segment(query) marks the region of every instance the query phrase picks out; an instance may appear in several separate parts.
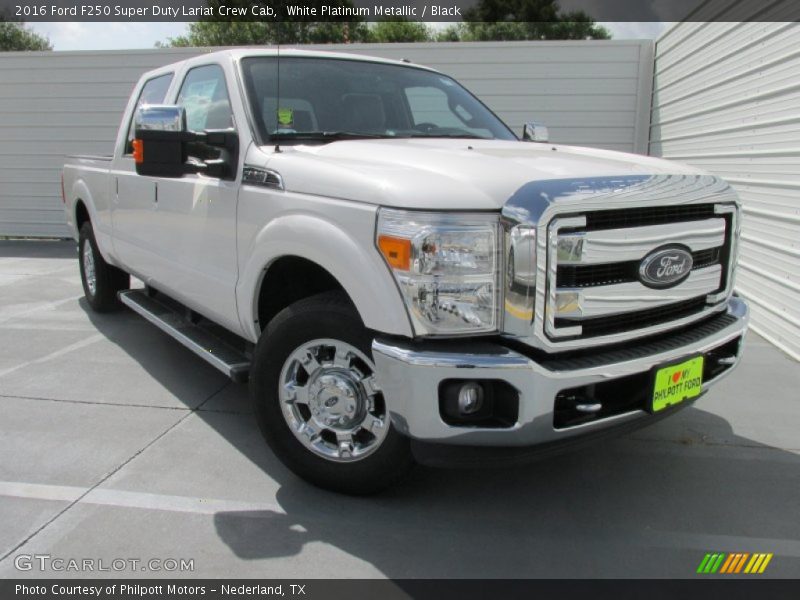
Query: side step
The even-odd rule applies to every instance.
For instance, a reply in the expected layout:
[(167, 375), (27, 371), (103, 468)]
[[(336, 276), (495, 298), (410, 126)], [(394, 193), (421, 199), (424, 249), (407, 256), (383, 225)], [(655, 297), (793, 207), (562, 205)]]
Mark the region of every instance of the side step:
[(118, 295), (120, 301), (202, 358), (237, 382), (246, 382), (249, 376), (250, 362), (248, 357), (202, 327), (190, 322), (172, 307), (147, 294), (146, 290), (137, 289), (121, 291)]

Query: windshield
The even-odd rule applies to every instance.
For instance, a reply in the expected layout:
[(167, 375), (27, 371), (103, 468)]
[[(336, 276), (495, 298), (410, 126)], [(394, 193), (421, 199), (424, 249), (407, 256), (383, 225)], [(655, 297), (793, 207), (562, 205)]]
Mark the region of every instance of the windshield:
[(277, 81), (277, 57), (250, 57), (242, 60), (243, 77), (248, 98), (259, 136), (263, 142), (273, 140), (323, 143), (338, 139), (414, 137), (447, 137), (516, 140), (514, 134), (478, 100), (452, 79), (446, 76), (417, 68), (344, 59), (280, 57), (280, 87)]

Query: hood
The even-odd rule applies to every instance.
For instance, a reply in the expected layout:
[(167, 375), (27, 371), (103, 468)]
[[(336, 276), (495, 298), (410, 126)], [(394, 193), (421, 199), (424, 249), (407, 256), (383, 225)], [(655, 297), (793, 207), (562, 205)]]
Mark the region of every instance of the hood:
[(281, 174), (287, 191), (324, 196), (396, 207), (426, 209), (492, 210), (501, 208), (512, 195), (526, 184), (536, 181), (598, 177), (703, 174), (698, 170), (680, 164), (638, 155), (581, 147), (510, 141), (456, 139), (417, 139), (345, 140), (316, 146), (298, 145), (281, 147), (282, 152), (269, 154), (267, 166)]

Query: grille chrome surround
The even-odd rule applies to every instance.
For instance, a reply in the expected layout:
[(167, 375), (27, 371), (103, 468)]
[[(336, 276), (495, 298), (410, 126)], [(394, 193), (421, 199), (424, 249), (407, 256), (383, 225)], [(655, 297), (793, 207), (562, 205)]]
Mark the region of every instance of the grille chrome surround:
[[(717, 177), (705, 175), (657, 175), (532, 182), (517, 192), (502, 210), (507, 234), (515, 227), (535, 225), (537, 230), (536, 249), (537, 278), (535, 288), (516, 293), (513, 288), (506, 293), (503, 334), (533, 347), (555, 352), (623, 342), (675, 329), (705, 318), (724, 309), (723, 301), (732, 293), (736, 245), (739, 232), (738, 198), (728, 184)], [(582, 240), (592, 239), (596, 253), (602, 246), (630, 260), (626, 264), (635, 264), (647, 254), (647, 250), (671, 243), (686, 244), (697, 257), (705, 257), (691, 274), (692, 284), (682, 290), (690, 278), (668, 290), (630, 287), (626, 293), (633, 292), (635, 308), (603, 309), (597, 299), (588, 302), (586, 292), (597, 292), (607, 283), (606, 297), (615, 295), (613, 288), (627, 281), (640, 285), (634, 277), (605, 281), (588, 273), (589, 286), (566, 291), (583, 292), (583, 304), (590, 309), (578, 318), (574, 313), (565, 318), (555, 310), (561, 289), (556, 287), (559, 268), (585, 268), (568, 253), (576, 245), (572, 242), (561, 245), (561, 256), (566, 262), (559, 261), (559, 239), (574, 240), (582, 234)], [(630, 314), (631, 329), (614, 330), (598, 323), (597, 316), (623, 323), (626, 314)], [(589, 264), (614, 271), (616, 263), (592, 258)], [(625, 250), (625, 240), (632, 240), (636, 250)], [(585, 336), (580, 324), (582, 319), (588, 322)], [(596, 240), (603, 240), (612, 244), (597, 245)], [(506, 252), (511, 247), (506, 235)], [(664, 292), (674, 297), (667, 301)], [(659, 240), (657, 229), (664, 234)]]

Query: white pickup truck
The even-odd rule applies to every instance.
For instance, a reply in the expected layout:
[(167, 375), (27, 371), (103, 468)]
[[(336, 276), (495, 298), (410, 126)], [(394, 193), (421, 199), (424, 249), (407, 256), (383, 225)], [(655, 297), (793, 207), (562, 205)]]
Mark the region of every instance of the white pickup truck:
[[(687, 166), (648, 157), (548, 143), (542, 127), (526, 124), (522, 139), (454, 79), (431, 69), (402, 62), (334, 53), (245, 49), (207, 54), (149, 72), (141, 78), (128, 104), (111, 157), (70, 157), (63, 174), (66, 216), (78, 242), (82, 281), (89, 306), (101, 312), (125, 304), (237, 381), (249, 381), (255, 415), (270, 447), (293, 471), (317, 485), (349, 493), (368, 493), (391, 485), (417, 461), (429, 464), (483, 463), (505, 465), (555, 447), (644, 425), (688, 405), (738, 364), (748, 318), (748, 307), (732, 292), (740, 218), (737, 196), (723, 180)], [(130, 274), (145, 284), (130, 290)]]

